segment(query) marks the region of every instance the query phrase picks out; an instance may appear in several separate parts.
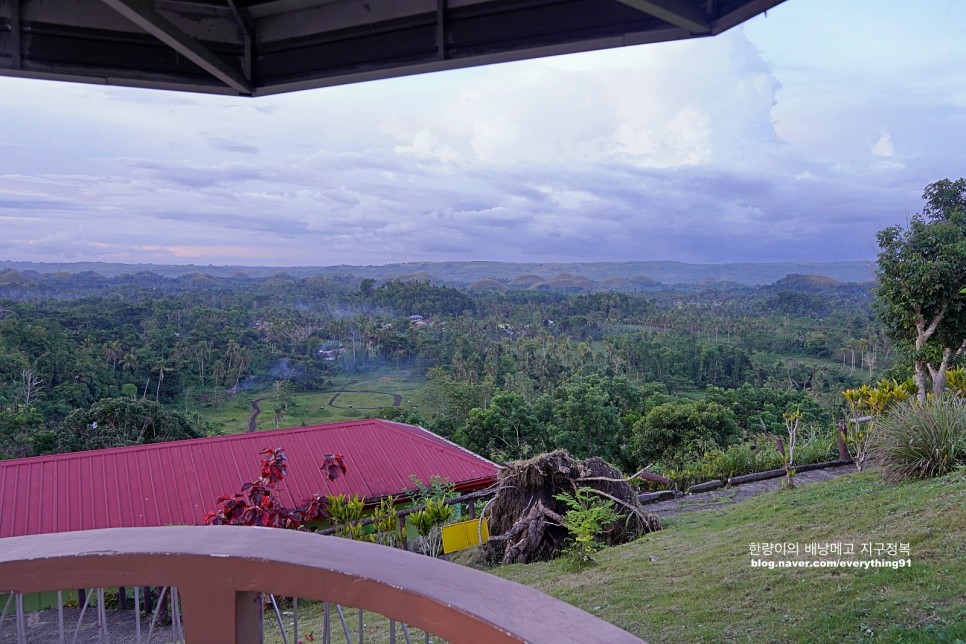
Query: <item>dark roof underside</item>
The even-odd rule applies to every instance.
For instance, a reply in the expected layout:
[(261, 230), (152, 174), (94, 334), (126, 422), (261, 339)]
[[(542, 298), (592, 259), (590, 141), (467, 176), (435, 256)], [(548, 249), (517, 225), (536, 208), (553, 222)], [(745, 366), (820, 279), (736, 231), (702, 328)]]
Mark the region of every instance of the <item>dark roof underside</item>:
[(580, 51), (714, 35), (728, 29), (782, 2), (775, 0), (0, 0), (0, 75), (249, 96), (254, 96)]

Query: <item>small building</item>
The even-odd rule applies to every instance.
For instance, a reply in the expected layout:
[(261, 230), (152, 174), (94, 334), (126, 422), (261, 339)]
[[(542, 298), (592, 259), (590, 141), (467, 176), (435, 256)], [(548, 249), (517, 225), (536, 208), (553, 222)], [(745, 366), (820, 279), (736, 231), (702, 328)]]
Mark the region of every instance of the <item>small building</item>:
[(335, 361), (347, 352), (343, 347), (338, 347), (331, 349), (319, 349), (318, 354), (321, 359), (325, 361)]

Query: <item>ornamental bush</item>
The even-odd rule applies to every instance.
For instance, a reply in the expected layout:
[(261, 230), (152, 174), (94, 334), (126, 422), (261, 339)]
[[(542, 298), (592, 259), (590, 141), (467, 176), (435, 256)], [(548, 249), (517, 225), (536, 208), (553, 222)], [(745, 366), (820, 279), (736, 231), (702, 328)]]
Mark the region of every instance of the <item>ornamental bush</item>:
[(924, 402), (909, 400), (898, 405), (884, 418), (879, 422), (873, 445), (874, 453), (883, 468), (883, 476), (890, 481), (899, 481), (911, 478), (928, 478), (944, 475), (959, 465), (966, 463), (966, 405), (961, 399), (939, 396), (931, 396)]

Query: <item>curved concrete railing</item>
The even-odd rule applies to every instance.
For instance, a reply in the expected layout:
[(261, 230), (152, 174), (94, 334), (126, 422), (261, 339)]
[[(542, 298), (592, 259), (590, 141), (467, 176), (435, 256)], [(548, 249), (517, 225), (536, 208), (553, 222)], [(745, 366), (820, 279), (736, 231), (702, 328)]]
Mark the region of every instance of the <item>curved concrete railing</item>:
[(154, 586), (176, 586), (182, 598), (186, 641), (210, 643), (260, 642), (261, 593), (312, 599), (369, 610), (412, 625), (453, 642), (524, 642), (641, 643), (640, 639), (581, 610), (524, 586), (475, 570), (388, 547), (308, 533), (269, 528), (210, 526), (198, 527), (119, 528), (0, 539), (0, 591), (31, 593), (72, 588)]

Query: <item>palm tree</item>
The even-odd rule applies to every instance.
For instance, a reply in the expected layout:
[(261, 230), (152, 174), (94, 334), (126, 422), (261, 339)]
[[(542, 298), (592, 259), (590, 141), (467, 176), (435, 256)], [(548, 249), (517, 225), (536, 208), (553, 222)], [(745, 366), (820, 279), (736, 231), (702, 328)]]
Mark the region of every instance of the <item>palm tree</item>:
[(122, 371), (133, 371), (137, 367), (139, 362), (138, 358), (135, 354), (131, 353), (125, 353), (121, 359), (120, 358)]
[(212, 349), (213, 349), (211, 341), (198, 341), (194, 346), (192, 354), (197, 362), (198, 368), (199, 384), (203, 389), (205, 385), (206, 367), (211, 361)]
[(120, 341), (114, 340), (104, 344), (103, 348), (104, 354), (107, 361), (112, 367), (112, 378), (115, 374), (116, 368), (118, 361), (124, 357), (124, 351), (119, 342)]
[(167, 366), (167, 358), (162, 358), (157, 361), (151, 371), (158, 373), (159, 378), (156, 390), (156, 402), (159, 402), (159, 394), (161, 385), (162, 385), (165, 373), (169, 373), (173, 370)]

